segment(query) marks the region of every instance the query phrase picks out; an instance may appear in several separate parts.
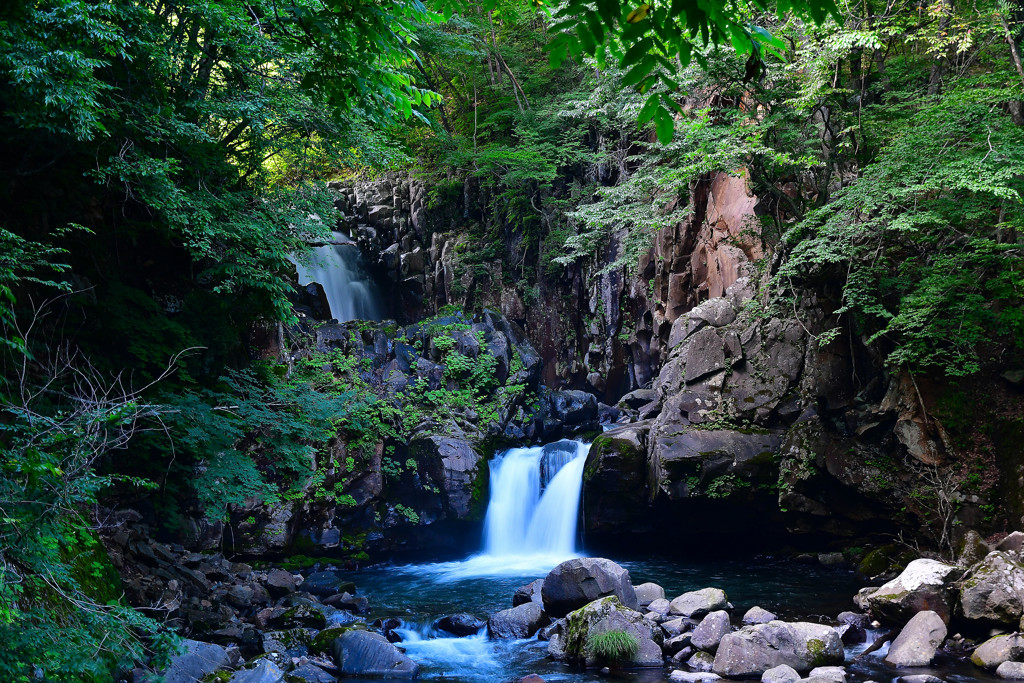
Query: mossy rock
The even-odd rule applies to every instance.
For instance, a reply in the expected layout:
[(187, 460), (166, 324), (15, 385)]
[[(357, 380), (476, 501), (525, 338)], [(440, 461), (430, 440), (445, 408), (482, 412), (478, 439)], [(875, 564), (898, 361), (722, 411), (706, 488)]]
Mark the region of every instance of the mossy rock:
[(858, 571), (865, 576), (872, 577), (883, 575), (896, 575), (906, 567), (915, 557), (914, 553), (906, 549), (893, 544), (888, 544), (874, 549), (867, 552), (861, 560), (858, 566)]
[(308, 649), (311, 654), (321, 654), (328, 653), (330, 646), (333, 641), (344, 633), (350, 630), (350, 627), (336, 627), (323, 630), (315, 636), (309, 644)]

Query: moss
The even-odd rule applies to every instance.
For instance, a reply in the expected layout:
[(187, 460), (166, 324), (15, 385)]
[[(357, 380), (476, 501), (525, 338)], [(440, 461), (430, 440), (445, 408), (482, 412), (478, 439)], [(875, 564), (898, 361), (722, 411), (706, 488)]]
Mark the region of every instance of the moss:
[(214, 672), (205, 676), (200, 679), (201, 683), (227, 683), (232, 678), (233, 672), (223, 670)]
[(350, 629), (349, 627), (336, 627), (323, 630), (313, 638), (308, 647), (311, 654), (322, 654), (327, 652), (332, 642)]
[(816, 639), (809, 639), (807, 645), (810, 663), (811, 668), (826, 665), (832, 661), (828, 655), (826, 645), (823, 641)]

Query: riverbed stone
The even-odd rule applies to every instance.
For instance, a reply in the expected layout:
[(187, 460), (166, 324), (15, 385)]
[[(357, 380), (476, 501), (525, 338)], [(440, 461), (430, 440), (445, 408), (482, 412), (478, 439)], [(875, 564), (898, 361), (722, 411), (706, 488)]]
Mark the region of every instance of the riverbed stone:
[(815, 679), (827, 681), (834, 683), (846, 683), (847, 677), (846, 668), (839, 666), (826, 666), (822, 667), (817, 667), (811, 670), (808, 675), (808, 679)]
[(626, 606), (616, 596), (612, 595), (594, 601), (567, 615), (564, 629), (549, 640), (549, 654), (556, 659), (564, 659), (577, 664), (584, 664), (589, 667), (603, 665), (589, 654), (587, 644), (596, 635), (615, 630), (622, 631), (634, 635), (640, 646), (631, 661), (623, 664), (629, 667), (661, 667), (663, 662), (662, 649), (663, 636), (660, 628), (637, 611)]
[(661, 629), (665, 632), (666, 636), (671, 637), (677, 636), (692, 629), (695, 625), (694, 621), (685, 617), (679, 617), (679, 618), (668, 620), (661, 623)]
[(536, 580), (517, 589), (514, 594), (512, 600), (513, 607), (530, 602), (535, 602), (543, 604), (541, 591), (545, 580), (541, 578)]
[(312, 663), (308, 662), (298, 666), (287, 674), (287, 679), (288, 683), (297, 683), (300, 681), (303, 683), (336, 683), (338, 678)]
[(1008, 635), (999, 635), (989, 639), (976, 648), (971, 656), (971, 661), (977, 666), (988, 669), (996, 669), (1002, 662), (1024, 659), (1024, 636), (1015, 633)]
[(726, 677), (750, 677), (757, 676), (774, 667), (785, 664), (801, 672), (820, 666), (843, 664), (845, 655), (839, 634), (834, 628), (815, 623), (773, 621), (766, 624), (747, 626), (722, 638), (716, 654), (714, 672)]
[(674, 656), (686, 648), (691, 650), (692, 633), (687, 632), (679, 635), (673, 636), (665, 640), (663, 644), (663, 650), (666, 655), (670, 656)]
[(913, 675), (908, 675), (900, 676), (894, 679), (894, 683), (945, 683), (942, 679), (932, 675), (926, 674), (915, 674)]
[(228, 651), (223, 646), (187, 639), (182, 641), (180, 651), (170, 659), (169, 665), (162, 675), (161, 683), (193, 683), (205, 676), (229, 665), (231, 660)]
[(692, 635), (692, 642), (693, 646), (703, 651), (712, 653), (717, 649), (722, 638), (732, 630), (728, 612), (720, 610), (709, 613), (695, 628)]
[(416, 678), (419, 672), (419, 665), (407, 656), (381, 635), (367, 631), (352, 630), (344, 633), (333, 641), (331, 649), (335, 662), (343, 676), (368, 676), (388, 678)]
[(671, 602), (664, 598), (653, 600), (647, 607), (648, 610), (660, 616), (669, 615)]
[(319, 571), (308, 574), (301, 585), (303, 591), (319, 597), (325, 597), (346, 592), (354, 594), (356, 589), (355, 584), (342, 578), (336, 571)]
[(696, 652), (685, 662), (693, 671), (702, 672), (711, 672), (713, 668), (714, 656), (708, 652)]
[(767, 623), (771, 621), (777, 620), (777, 616), (774, 614), (758, 606), (754, 606), (745, 613), (742, 618), (742, 624), (751, 625)]
[(871, 612), (881, 621), (897, 624), (906, 623), (913, 615), (925, 610), (931, 610), (938, 614), (945, 623), (949, 622), (953, 600), (953, 582), (961, 577), (963, 570), (955, 566), (929, 559), (919, 559), (911, 562), (900, 575), (867, 596), (866, 600)]
[(947, 629), (939, 614), (929, 610), (920, 612), (910, 619), (892, 643), (885, 660), (888, 664), (898, 667), (928, 666), (934, 658), (938, 648), (946, 638)]
[(1007, 661), (999, 665), (996, 669), (996, 675), (1003, 679), (1020, 680), (1024, 680), (1024, 662)]
[(713, 611), (724, 610), (728, 605), (728, 600), (725, 592), (717, 588), (706, 588), (685, 593), (672, 600), (670, 606), (670, 613), (674, 615), (681, 615), (686, 617), (697, 618), (703, 617)]
[(674, 670), (669, 675), (669, 681), (676, 683), (696, 683), (718, 681), (722, 677), (712, 672), (685, 672), (681, 670)]
[(647, 607), (656, 601), (665, 599), (665, 592), (663, 587), (655, 583), (647, 582), (634, 587), (638, 603), (640, 607)]
[(285, 672), (275, 663), (267, 659), (261, 659), (253, 668), (240, 671), (233, 674), (229, 680), (229, 683), (278, 683), (283, 680)]
[(549, 623), (550, 619), (538, 603), (529, 602), (507, 610), (503, 610), (491, 616), (487, 622), (488, 633), (491, 638), (506, 639), (522, 639), (532, 637), (542, 627)]
[(435, 626), (439, 629), (456, 636), (462, 637), (474, 635), (480, 631), (488, 622), (473, 615), (461, 613), (445, 616), (435, 622)]
[(761, 683), (795, 683), (801, 679), (799, 672), (787, 665), (783, 664), (767, 670), (761, 675)]
[(613, 595), (628, 609), (634, 610), (639, 607), (635, 591), (631, 583), (628, 571), (613, 561), (603, 558), (576, 558), (559, 564), (545, 577), (542, 589), (542, 598), (545, 611), (551, 616), (556, 618), (565, 616), (570, 612), (580, 608), (600, 598)]
[(959, 604), (962, 615), (965, 619), (987, 625), (996, 625), (1016, 629), (1024, 615), (1024, 564), (1016, 557), (1006, 552), (996, 551), (988, 554), (983, 561), (972, 567), (962, 582)]

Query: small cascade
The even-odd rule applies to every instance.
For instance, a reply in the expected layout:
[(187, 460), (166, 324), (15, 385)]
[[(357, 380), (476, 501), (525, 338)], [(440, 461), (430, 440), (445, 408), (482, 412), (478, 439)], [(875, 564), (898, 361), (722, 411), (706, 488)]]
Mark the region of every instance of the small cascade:
[(296, 260), (299, 282), (302, 286), (315, 282), (323, 286), (331, 311), (331, 316), (341, 322), (352, 320), (380, 320), (381, 314), (373, 283), (363, 267), (361, 252), (353, 241), (343, 233), (334, 231), (332, 243), (312, 249), (310, 257), (305, 264)]
[(491, 494), (485, 522), (485, 554), (494, 558), (509, 557), (538, 556), (568, 558), (576, 555), (575, 540), (583, 469), (590, 445), (565, 440), (539, 447), (511, 449), (491, 463)]

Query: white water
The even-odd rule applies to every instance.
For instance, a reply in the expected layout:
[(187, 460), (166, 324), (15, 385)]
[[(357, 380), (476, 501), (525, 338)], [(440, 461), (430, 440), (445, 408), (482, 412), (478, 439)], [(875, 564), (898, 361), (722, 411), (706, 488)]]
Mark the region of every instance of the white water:
[(316, 281), (323, 287), (330, 307), (332, 317), (341, 322), (352, 320), (379, 320), (381, 316), (372, 283), (362, 266), (360, 252), (353, 241), (341, 232), (334, 231), (333, 236), (336, 243), (313, 248), (307, 261), (295, 260), (301, 287)]

